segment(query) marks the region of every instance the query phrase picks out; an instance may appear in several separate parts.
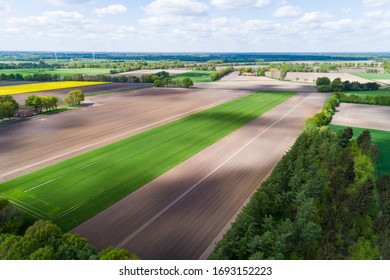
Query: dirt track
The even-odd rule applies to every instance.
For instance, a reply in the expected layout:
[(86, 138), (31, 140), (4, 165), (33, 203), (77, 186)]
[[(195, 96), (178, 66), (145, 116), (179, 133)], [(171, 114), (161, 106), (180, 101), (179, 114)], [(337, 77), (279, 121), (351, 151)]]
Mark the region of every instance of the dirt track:
[(219, 238), (220, 234), (258, 185), (267, 175), (286, 150), (295, 140), (303, 126), (306, 119), (319, 111), (328, 95), (310, 94), (304, 93), (294, 97), (238, 130), (176, 167), (74, 229), (73, 232), (78, 233), (85, 237), (95, 246), (100, 249), (112, 245), (125, 248), (136, 253), (143, 259), (193, 259), (206, 258), (211, 251), (215, 240)]
[(367, 128), (390, 131), (390, 107), (386, 106), (366, 105), (359, 104), (341, 103), (337, 109), (336, 113), (333, 118), (331, 124), (355, 127)]

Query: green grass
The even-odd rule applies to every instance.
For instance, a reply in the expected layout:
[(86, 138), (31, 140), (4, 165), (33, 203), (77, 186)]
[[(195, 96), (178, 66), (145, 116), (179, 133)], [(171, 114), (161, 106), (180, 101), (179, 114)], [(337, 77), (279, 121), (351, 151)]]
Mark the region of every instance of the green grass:
[(190, 78), (194, 81), (192, 82), (212, 82), (210, 77), (212, 76), (210, 75), (216, 71), (193, 71), (173, 76), (172, 75), (172, 79), (175, 80), (182, 80), (185, 78)]
[(91, 68), (69, 69), (64, 69), (59, 69), (54, 70), (48, 69), (0, 69), (0, 74), (4, 73), (5, 74), (9, 75), (10, 74), (16, 74), (18, 73), (24, 76), (28, 75), (39, 74), (53, 74), (51, 75), (57, 74), (61, 76), (65, 76), (77, 74), (88, 74), (92, 75), (105, 74), (110, 74), (111, 69), (107, 68)]
[(390, 73), (385, 74), (371, 73), (354, 73), (353, 75), (363, 78), (369, 79), (373, 80), (378, 79), (390, 80)]
[(294, 92), (258, 92), (234, 100), (172, 122), (64, 161), (4, 183), (0, 185), (0, 195), (8, 199), (28, 214), (43, 219), (51, 219), (66, 230), (70, 229), (96, 214), (170, 169), (236, 130), (294, 95)]
[(345, 94), (349, 95), (353, 94), (359, 96), (368, 96), (366, 95), (375, 96), (390, 96), (390, 90), (388, 89), (383, 89), (385, 90), (369, 91), (355, 91), (345, 92)]
[[(380, 152), (380, 156), (379, 160), (377, 164), (377, 170), (378, 174), (386, 173), (390, 173), (390, 131), (385, 131), (379, 130), (369, 129), (371, 133), (373, 143), (377, 146)], [(366, 128), (353, 128), (354, 137), (358, 137)], [(342, 130), (346, 128), (346, 126), (330, 125), (333, 130), (338, 131)]]

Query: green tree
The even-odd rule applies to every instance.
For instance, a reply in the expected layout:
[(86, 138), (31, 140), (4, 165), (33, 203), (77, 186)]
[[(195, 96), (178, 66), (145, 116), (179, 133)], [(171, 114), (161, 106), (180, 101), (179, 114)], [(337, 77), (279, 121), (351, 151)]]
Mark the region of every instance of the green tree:
[(371, 135), (369, 130), (367, 129), (362, 132), (357, 139), (357, 142), (359, 146), (365, 154), (366, 154), (371, 151), (372, 142), (371, 141)]
[(25, 105), (28, 106), (32, 107), (36, 110), (40, 112), (42, 111), (42, 106), (43, 106), (42, 102), (42, 98), (41, 97), (34, 94), (32, 95), (30, 95), (25, 101)]
[(22, 219), (19, 213), (14, 206), (9, 203), (9, 201), (4, 199), (0, 198), (0, 234), (9, 233), (13, 234), (17, 234), (19, 231), (23, 223)]
[(99, 259), (102, 260), (139, 260), (139, 258), (135, 255), (128, 252), (127, 250), (118, 248), (116, 248), (110, 247), (102, 251), (98, 254)]
[(46, 246), (38, 249), (31, 254), (29, 255), (28, 259), (31, 260), (55, 260), (56, 258), (55, 250), (51, 247), (50, 246)]
[(379, 176), (376, 183), (376, 187), (379, 193), (385, 192), (386, 191), (390, 191), (390, 174), (384, 173)]
[(367, 241), (364, 237), (360, 237), (362, 238), (359, 238), (357, 243), (349, 248), (350, 255), (350, 259), (353, 260), (379, 260), (380, 256), (380, 254), (377, 247), (374, 245), (372, 241), (368, 240)]
[(180, 83), (180, 87), (184, 88), (188, 88), (194, 85), (193, 81), (191, 80), (193, 79), (187, 78), (183, 79)]
[(0, 117), (3, 121), (6, 118), (10, 119), (11, 118), (15, 116), (16, 112), (16, 110), (12, 103), (10, 101), (0, 102)]
[(51, 238), (57, 238), (61, 236), (62, 234), (62, 230), (56, 225), (49, 221), (39, 220), (27, 229), (24, 236), (36, 239), (40, 246), (44, 246)]
[(330, 85), (331, 83), (330, 79), (327, 77), (318, 77), (316, 81), (316, 85), (319, 86)]
[(70, 106), (73, 106), (80, 105), (83, 100), (84, 102), (85, 96), (82, 90), (78, 89), (77, 90), (73, 90), (68, 93), (64, 99), (65, 103), (66, 103)]

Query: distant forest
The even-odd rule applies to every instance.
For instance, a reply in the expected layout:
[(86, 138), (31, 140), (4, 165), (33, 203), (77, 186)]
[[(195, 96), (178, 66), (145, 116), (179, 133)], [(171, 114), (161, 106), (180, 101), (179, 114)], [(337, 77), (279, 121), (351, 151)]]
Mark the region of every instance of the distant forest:
[(176, 60), (198, 62), (206, 62), (212, 60), (220, 60), (226, 63), (232, 62), (285, 61), (336, 61), (350, 61), (373, 60), (386, 58), (390, 58), (390, 53), (141, 53), (119, 52), (55, 52), (8, 52), (4, 51), (0, 53), (0, 61), (35, 61), (52, 59), (64, 60), (91, 59), (93, 58), (99, 60), (105, 59), (112, 60), (149, 60), (153, 61), (164, 60)]

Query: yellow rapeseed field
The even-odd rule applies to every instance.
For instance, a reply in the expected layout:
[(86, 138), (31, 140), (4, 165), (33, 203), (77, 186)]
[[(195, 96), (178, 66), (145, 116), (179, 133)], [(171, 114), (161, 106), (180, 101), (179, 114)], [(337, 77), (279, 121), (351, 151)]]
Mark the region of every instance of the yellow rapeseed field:
[(68, 82), (51, 82), (32, 84), (17, 85), (9, 86), (0, 86), (0, 95), (13, 95), (18, 94), (38, 92), (52, 90), (69, 88), (82, 87), (103, 84), (107, 84), (102, 82), (78, 82), (70, 81)]

